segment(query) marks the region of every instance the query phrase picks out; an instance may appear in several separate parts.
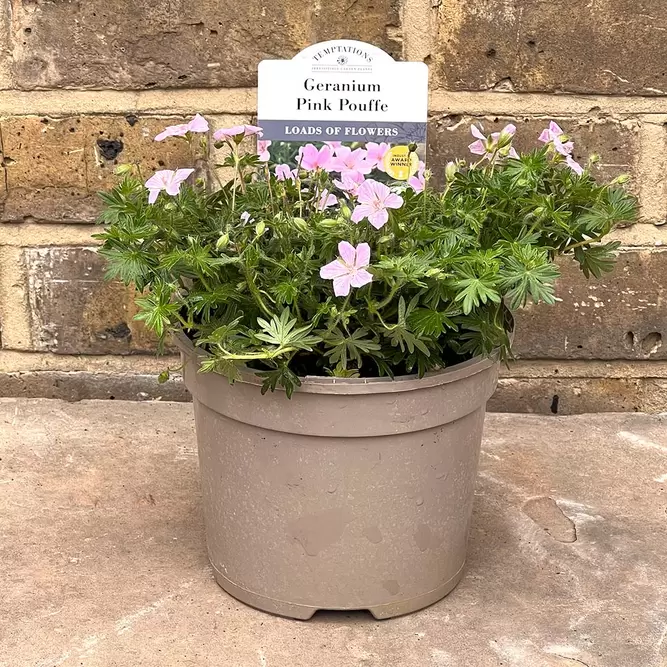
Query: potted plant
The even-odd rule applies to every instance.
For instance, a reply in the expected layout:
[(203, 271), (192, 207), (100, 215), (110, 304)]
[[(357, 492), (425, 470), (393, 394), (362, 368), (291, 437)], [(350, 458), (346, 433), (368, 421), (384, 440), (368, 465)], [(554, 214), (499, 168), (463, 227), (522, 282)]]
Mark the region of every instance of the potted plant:
[[(248, 124), (215, 132), (216, 147), (228, 151), (223, 166), (233, 169), (233, 178), (214, 187), (212, 169), (159, 171), (145, 182), (136, 166), (123, 166), (124, 180), (104, 197), (102, 253), (109, 261), (109, 276), (137, 286), (140, 319), (162, 339), (172, 333), (183, 355), (185, 383), (193, 394), (209, 556), (219, 585), (236, 597), (263, 610), (306, 619), (318, 609), (368, 609), (379, 619), (422, 608), (446, 595), (462, 577), (485, 408), (496, 384), (499, 361), (509, 359), (513, 310), (529, 301), (553, 303), (557, 255), (570, 255), (588, 277), (612, 270), (617, 242), (603, 242), (615, 225), (633, 220), (636, 204), (618, 179), (602, 185), (572, 158), (572, 143), (553, 122), (530, 153), (519, 156), (512, 146), (514, 125), (488, 136), (473, 125), (472, 165), (463, 160), (433, 167), (443, 186), (435, 188), (423, 163), (406, 184), (393, 181), (385, 171), (387, 144), (308, 144), (296, 151), (261, 140), (262, 129)], [(207, 122), (199, 115), (188, 124), (169, 128), (157, 138), (184, 137), (195, 147), (206, 140)], [(245, 150), (257, 138), (257, 152)]]

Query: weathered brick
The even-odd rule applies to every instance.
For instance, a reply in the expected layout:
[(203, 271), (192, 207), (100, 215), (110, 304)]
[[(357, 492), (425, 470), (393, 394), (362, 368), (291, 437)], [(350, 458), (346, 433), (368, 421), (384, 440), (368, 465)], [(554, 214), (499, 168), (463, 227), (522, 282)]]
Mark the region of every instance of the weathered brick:
[(106, 261), (92, 249), (83, 247), (50, 247), (46, 248), (25, 248), (23, 253), (28, 279), (33, 348), (40, 351), (49, 351), (61, 354), (129, 354), (135, 352), (152, 352), (155, 348), (155, 338), (140, 322), (133, 319), (136, 312), (133, 291), (117, 282), (108, 282), (103, 279)]
[[(593, 153), (602, 158), (593, 168), (593, 173), (601, 179), (611, 179), (621, 174), (635, 172), (639, 143), (637, 122), (631, 121), (621, 122), (606, 118), (591, 117), (586, 119), (564, 118), (554, 118), (574, 142), (574, 157), (584, 165)], [(475, 140), (470, 133), (470, 123), (481, 125), (486, 133), (498, 131), (508, 123), (514, 123), (517, 127), (514, 143), (518, 151), (529, 151), (543, 145), (536, 140), (550, 119), (529, 117), (499, 117), (467, 118), (449, 115), (440, 115), (431, 118), (428, 130), (428, 162), (436, 178), (441, 177), (445, 162), (458, 158), (473, 159), (467, 146)]]
[(175, 139), (154, 143), (153, 138), (165, 125), (183, 122), (180, 118), (162, 119), (131, 116), (126, 117), (83, 116), (55, 120), (46, 118), (14, 117), (1, 121), (4, 158), (10, 165), (6, 167), (7, 181), (7, 195), (2, 220), (7, 221), (31, 220), (46, 221), (91, 222), (99, 211), (100, 203), (96, 193), (113, 185), (118, 180), (113, 174), (114, 166), (119, 163), (138, 161), (147, 175), (162, 167), (173, 168), (189, 165), (192, 161), (187, 145), (183, 140)]
[(492, 412), (530, 413), (563, 415), (602, 412), (664, 412), (667, 408), (667, 381), (659, 378), (545, 378), (501, 379), (496, 391), (487, 404), (487, 409)]
[(667, 75), (664, 64), (667, 60), (667, 42), (664, 38), (664, 29), (667, 24), (667, 4), (662, 0), (598, 0), (593, 3), (578, 3), (571, 0), (554, 0), (550, 2), (527, 2), (520, 0), (443, 0), (439, 4), (438, 23), (433, 68), (433, 83), (452, 90), (474, 90), (499, 88), (503, 90), (616, 94), (661, 95), (667, 88)]
[(137, 374), (49, 371), (30, 371), (13, 373), (0, 372), (0, 398), (9, 397), (34, 398), (50, 398), (68, 401), (93, 400), (146, 400), (155, 399), (171, 401), (190, 401), (191, 397), (180, 377), (176, 377), (163, 384), (159, 384), (155, 375)]
[(576, 263), (568, 258), (560, 259), (561, 275), (557, 287), (557, 296), (562, 300), (551, 306), (543, 305), (529, 306), (516, 312), (515, 354), (521, 359), (667, 359), (667, 315), (665, 309), (667, 265), (667, 251), (645, 251), (621, 252), (614, 272), (599, 279), (586, 280)]
[(40, 0), (13, 0), (14, 76), (19, 87), (27, 89), (64, 87), (121, 89), (212, 86), (233, 87), (255, 85), (258, 61), (268, 58), (289, 58), (313, 42), (342, 35), (371, 42), (395, 52), (400, 51), (396, 42), (387, 34), (389, 26), (397, 25), (398, 19), (395, 0), (359, 0), (344, 11), (339, 3), (322, 3), (317, 0), (248, 0), (244, 2), (141, 0), (131, 3), (120, 0), (75, 3)]

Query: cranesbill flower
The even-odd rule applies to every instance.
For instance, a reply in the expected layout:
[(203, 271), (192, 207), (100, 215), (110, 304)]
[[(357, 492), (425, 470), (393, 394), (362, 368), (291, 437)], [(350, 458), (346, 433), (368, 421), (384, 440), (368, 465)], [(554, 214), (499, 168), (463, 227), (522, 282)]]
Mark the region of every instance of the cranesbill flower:
[(179, 169), (175, 171), (169, 170), (159, 170), (145, 182), (145, 186), (149, 191), (149, 196), (148, 200), (149, 204), (153, 204), (157, 199), (159, 192), (163, 190), (168, 194), (174, 196), (179, 194), (181, 183), (189, 177), (195, 170), (194, 169)]
[(551, 144), (556, 152), (565, 157), (565, 162), (573, 171), (579, 175), (583, 173), (584, 169), (579, 163), (574, 160), (572, 153), (574, 145), (572, 141), (567, 140), (568, 138), (558, 124), (551, 120), (548, 128), (545, 128), (539, 136), (538, 140), (546, 144)]
[(357, 224), (366, 217), (374, 228), (379, 229), (385, 225), (389, 218), (388, 209), (396, 209), (401, 207), (403, 203), (403, 198), (392, 192), (389, 187), (384, 184), (368, 178), (359, 188), (357, 193), (358, 201), (357, 205), (352, 213), (351, 220)]
[(366, 177), (361, 172), (355, 171), (346, 171), (341, 173), (341, 179), (333, 181), (334, 185), (339, 189), (351, 195), (356, 196), (360, 185), (364, 183)]
[(335, 157), (331, 161), (331, 171), (341, 172), (350, 171), (360, 172), (362, 174), (367, 174), (372, 171), (373, 165), (366, 160), (367, 151), (360, 148), (353, 150), (346, 146), (340, 146), (336, 151)]
[(326, 145), (319, 149), (312, 144), (307, 144), (300, 148), (298, 154), (297, 162), (300, 167), (308, 171), (314, 171), (318, 169), (322, 169), (326, 171), (331, 171), (332, 149)]
[(329, 146), (334, 152), (343, 145), (341, 141), (328, 141), (324, 143), (326, 144), (325, 145)]
[(270, 158), (270, 154), (268, 149), (272, 142), (271, 140), (257, 140), (257, 150), (258, 158), (260, 162), (268, 162)]
[(516, 126), (512, 124), (508, 124), (499, 132), (495, 132), (487, 137), (475, 125), (471, 125), (471, 133), (477, 140), (469, 145), (469, 149), (471, 153), (484, 156), (489, 159), (494, 154), (504, 157), (509, 157), (518, 159), (518, 154), (515, 149), (511, 146), (511, 141), (516, 131)]
[(176, 136), (185, 136), (188, 132), (197, 133), (203, 133), (209, 130), (208, 122), (200, 114), (196, 114), (188, 123), (170, 126), (165, 129), (155, 137), (154, 141), (161, 141), (169, 137)]
[(372, 281), (372, 274), (366, 270), (370, 261), (370, 246), (366, 243), (360, 243), (356, 248), (346, 241), (341, 241), (338, 246), (340, 257), (320, 268), (320, 278), (333, 280), (334, 295), (339, 296), (348, 296), (352, 287), (362, 287)]
[(538, 139), (543, 143), (553, 143), (554, 149), (563, 156), (571, 155), (573, 148), (573, 141), (567, 141), (567, 137), (558, 124), (551, 120), (549, 127), (543, 130)]
[(213, 136), (215, 140), (220, 141), (232, 139), (238, 143), (245, 137), (255, 135), (262, 136), (263, 132), (262, 128), (257, 126), (247, 124), (245, 125), (240, 125), (229, 128), (223, 128), (216, 131)]
[(367, 155), (366, 159), (373, 167), (378, 169), (383, 172), (385, 171), (383, 162), (386, 154), (390, 147), (390, 144), (385, 142), (380, 143), (368, 142), (365, 147), (366, 147)]
[(289, 165), (285, 164), (278, 164), (275, 168), (275, 175), (277, 180), (280, 181), (290, 180), (295, 181), (297, 174), (297, 168), (290, 170)]
[(415, 192), (419, 193), (423, 191), (425, 187), (425, 163), (420, 160), (417, 174), (412, 176), (408, 180), (408, 185), (413, 188)]
[(338, 200), (336, 196), (332, 194), (326, 189), (324, 189), (320, 198), (318, 202), (317, 210), (322, 211), (329, 207), (334, 205), (338, 203)]

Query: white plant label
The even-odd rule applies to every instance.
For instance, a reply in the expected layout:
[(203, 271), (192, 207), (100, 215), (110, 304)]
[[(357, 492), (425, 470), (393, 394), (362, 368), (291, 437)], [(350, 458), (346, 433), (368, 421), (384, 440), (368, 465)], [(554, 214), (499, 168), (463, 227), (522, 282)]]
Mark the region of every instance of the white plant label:
[(264, 60), (258, 66), (258, 125), (263, 128), (263, 139), (290, 142), (332, 141), (351, 142), (387, 142), (393, 144), (425, 144), (428, 102), (428, 68), (424, 63), (395, 61), (388, 54), (374, 46), (353, 40), (334, 40), (310, 46), (291, 60)]

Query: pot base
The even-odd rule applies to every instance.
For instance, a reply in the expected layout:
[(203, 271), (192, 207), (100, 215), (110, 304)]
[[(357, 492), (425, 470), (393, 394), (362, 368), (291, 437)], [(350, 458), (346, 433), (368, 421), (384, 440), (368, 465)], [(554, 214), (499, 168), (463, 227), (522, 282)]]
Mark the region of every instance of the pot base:
[(414, 612), (429, 606), (440, 600), (452, 591), (458, 584), (463, 576), (464, 566), (463, 563), (454, 576), (435, 589), (424, 594), (406, 599), (374, 606), (362, 607), (333, 607), (304, 605), (275, 599), (244, 589), (231, 581), (211, 564), (215, 579), (219, 586), (229, 594), (240, 601), (254, 608), (277, 615), (300, 620), (309, 620), (318, 610), (333, 611), (353, 611), (368, 610), (376, 620), (392, 618)]

